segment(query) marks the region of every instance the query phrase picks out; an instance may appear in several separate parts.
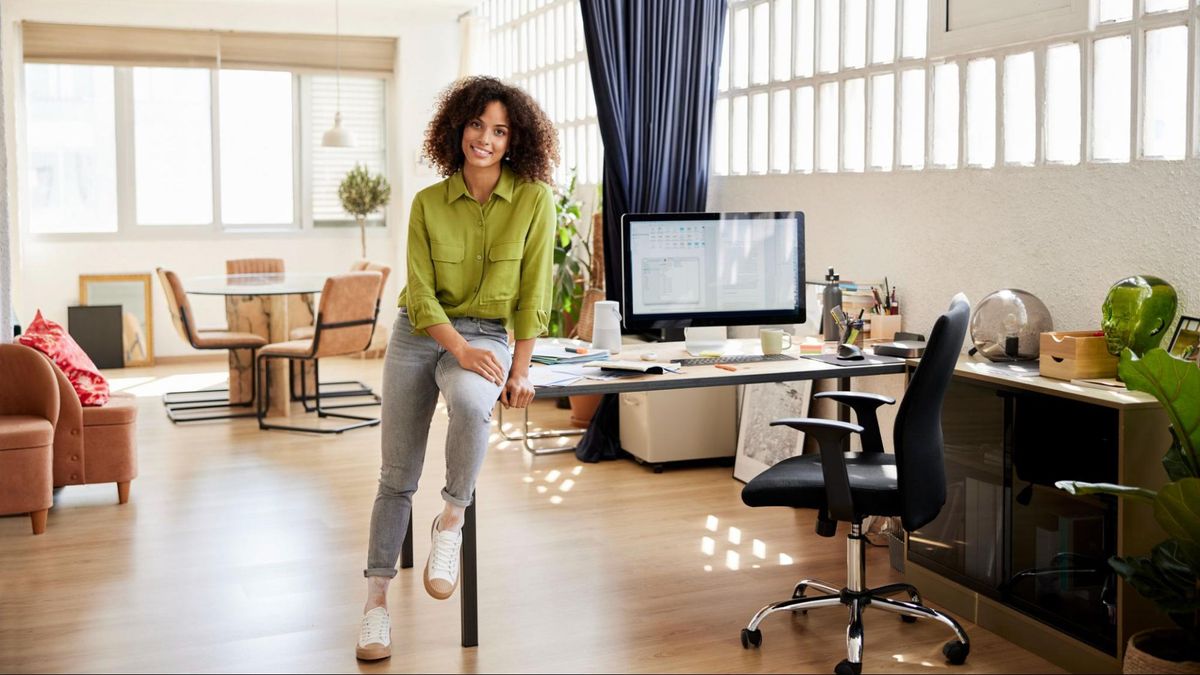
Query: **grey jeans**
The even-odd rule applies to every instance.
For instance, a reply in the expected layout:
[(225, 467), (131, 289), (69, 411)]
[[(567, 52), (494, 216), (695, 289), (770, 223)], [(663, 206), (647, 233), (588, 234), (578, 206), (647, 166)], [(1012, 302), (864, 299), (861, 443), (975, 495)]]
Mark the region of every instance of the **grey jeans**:
[[(422, 471), (430, 426), (440, 391), (446, 401), (449, 422), (446, 443), (446, 482), (441, 494), (446, 502), (465, 507), (471, 503), (477, 478), (488, 446), (491, 414), (502, 388), (474, 372), (463, 369), (455, 358), (431, 337), (411, 334), (412, 326), (403, 310), (397, 317), (385, 358), (382, 397), (382, 470), (372, 513), (367, 566), (363, 575), (393, 577), (397, 574), (396, 566), (412, 510), (412, 500)], [(511, 362), (507, 332), (500, 321), (460, 317), (451, 323), (472, 347), (492, 350), (507, 375)]]

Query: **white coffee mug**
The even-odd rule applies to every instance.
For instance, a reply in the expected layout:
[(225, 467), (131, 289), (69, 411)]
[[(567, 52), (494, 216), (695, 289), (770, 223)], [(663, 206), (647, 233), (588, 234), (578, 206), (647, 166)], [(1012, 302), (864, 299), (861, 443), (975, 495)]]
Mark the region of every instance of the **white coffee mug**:
[(765, 329), (760, 329), (760, 338), (762, 353), (768, 355), (779, 354), (792, 347), (792, 336), (781, 329)]

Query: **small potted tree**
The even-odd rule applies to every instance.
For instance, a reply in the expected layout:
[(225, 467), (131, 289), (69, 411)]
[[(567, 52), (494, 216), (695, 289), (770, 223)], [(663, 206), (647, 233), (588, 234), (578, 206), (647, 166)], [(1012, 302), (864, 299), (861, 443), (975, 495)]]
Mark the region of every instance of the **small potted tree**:
[(1117, 371), (1129, 389), (1149, 393), (1157, 399), (1167, 413), (1173, 440), (1162, 460), (1169, 482), (1157, 491), (1131, 486), (1060, 481), (1056, 486), (1073, 494), (1110, 494), (1153, 509), (1154, 518), (1168, 536), (1146, 556), (1112, 556), (1108, 564), (1140, 594), (1150, 600), (1175, 624), (1174, 628), (1150, 629), (1131, 636), (1125, 651), (1124, 673), (1200, 673), (1200, 370), (1195, 363), (1177, 358), (1158, 347), (1138, 357), (1125, 348)]
[(365, 224), (366, 217), (388, 203), (390, 198), (390, 185), (382, 174), (371, 174), (365, 166), (356, 163), (353, 169), (347, 173), (339, 186), (338, 195), (344, 210), (355, 218), (360, 230), (362, 258), (366, 259)]

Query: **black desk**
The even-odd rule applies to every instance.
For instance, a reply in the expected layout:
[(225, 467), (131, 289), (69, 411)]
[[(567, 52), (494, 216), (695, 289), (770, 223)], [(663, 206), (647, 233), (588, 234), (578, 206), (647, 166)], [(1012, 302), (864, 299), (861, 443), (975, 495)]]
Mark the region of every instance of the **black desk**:
[[(832, 365), (798, 357), (795, 361), (770, 361), (736, 364), (737, 371), (729, 371), (709, 366), (686, 367), (678, 374), (636, 376), (604, 381), (586, 380), (563, 386), (538, 387), (535, 398), (554, 398), (572, 395), (656, 391), (699, 387), (722, 386), (837, 378), (840, 390), (850, 390), (850, 378), (905, 373), (905, 360), (897, 359), (881, 364)], [(475, 513), (478, 500), (478, 494), (467, 509), (464, 522), (460, 597), (461, 607), (462, 645), (468, 647), (478, 646), (478, 596), (476, 530)], [(682, 342), (627, 346), (617, 357), (623, 360), (639, 360), (640, 353), (653, 351), (661, 362), (687, 356)], [(413, 535), (411, 516), (402, 552), (401, 568), (413, 568), (412, 539)], [(731, 340), (731, 353), (755, 353), (759, 340)], [(848, 420), (848, 411), (842, 406), (838, 416)], [(794, 349), (784, 352), (795, 356), (799, 353)]]

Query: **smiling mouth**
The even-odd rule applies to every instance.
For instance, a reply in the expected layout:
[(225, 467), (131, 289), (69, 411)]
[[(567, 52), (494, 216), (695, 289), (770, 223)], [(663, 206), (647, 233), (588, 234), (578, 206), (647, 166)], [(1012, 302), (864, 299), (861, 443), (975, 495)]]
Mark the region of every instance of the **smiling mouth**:
[(477, 157), (484, 158), (492, 157), (493, 153), (491, 152), (474, 146), (470, 146), (472, 150)]

